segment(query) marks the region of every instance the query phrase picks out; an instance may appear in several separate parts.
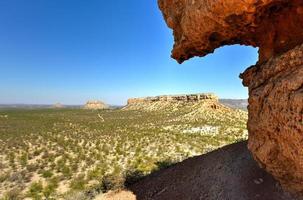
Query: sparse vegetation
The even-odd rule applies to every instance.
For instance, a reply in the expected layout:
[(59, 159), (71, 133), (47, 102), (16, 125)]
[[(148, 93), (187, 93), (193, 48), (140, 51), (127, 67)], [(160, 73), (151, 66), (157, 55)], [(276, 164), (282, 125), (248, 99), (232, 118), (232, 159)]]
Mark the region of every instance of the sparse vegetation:
[(9, 117), (0, 119), (0, 159), (1, 163), (0, 178), (0, 199), (22, 199), (26, 197), (33, 199), (68, 199), (72, 195), (85, 199), (88, 193), (92, 195), (92, 191), (104, 192), (110, 189), (117, 189), (134, 182), (153, 171), (165, 168), (172, 164), (193, 156), (202, 154), (213, 150), (217, 148), (247, 138), (246, 126), (247, 114), (242, 111), (215, 113), (198, 112), (192, 113), (185, 109), (174, 110), (170, 109), (159, 111), (103, 110), (58, 109), (22, 110), (12, 109), (0, 111), (0, 115)]

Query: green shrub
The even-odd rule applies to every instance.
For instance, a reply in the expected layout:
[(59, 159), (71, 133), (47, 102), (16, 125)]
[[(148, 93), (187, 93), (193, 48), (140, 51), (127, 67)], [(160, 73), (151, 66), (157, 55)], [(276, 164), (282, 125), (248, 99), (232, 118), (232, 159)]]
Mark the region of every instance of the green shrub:
[(27, 195), (28, 193), (28, 196), (36, 200), (40, 200), (42, 198), (41, 194), (43, 190), (43, 187), (42, 182), (35, 182), (30, 185)]
[(58, 185), (56, 183), (50, 182), (49, 182), (45, 188), (44, 188), (42, 192), (44, 197), (47, 199), (49, 199), (51, 196), (55, 191)]
[(20, 198), (21, 190), (18, 188), (14, 188), (10, 190), (5, 194), (4, 199), (7, 200), (5, 199), (10, 200), (19, 200)]
[(70, 188), (74, 190), (83, 190), (85, 187), (86, 182), (84, 176), (85, 175), (78, 175), (77, 177), (72, 180), (70, 184)]
[(72, 174), (70, 168), (68, 166), (64, 165), (62, 169), (62, 174), (65, 176), (63, 177), (70, 178)]
[(42, 177), (45, 178), (49, 178), (53, 176), (53, 173), (49, 170), (44, 170), (42, 173)]
[(30, 172), (34, 172), (38, 170), (39, 166), (36, 164), (28, 164), (26, 167), (26, 169)]
[(19, 161), (21, 166), (24, 167), (26, 166), (28, 159), (28, 154), (26, 153), (22, 153), (22, 155), (20, 157)]
[(57, 188), (59, 184), (60, 179), (59, 181), (60, 178), (57, 176), (53, 176), (53, 177), (49, 179), (49, 184), (53, 186), (51, 187)]
[(89, 171), (88, 170), (87, 176), (89, 180), (97, 179), (101, 177), (99, 176), (102, 176), (101, 171), (97, 168), (93, 169)]
[(0, 174), (0, 183), (3, 182), (9, 178), (9, 174)]
[(33, 156), (35, 156), (35, 157), (40, 155), (41, 154), (41, 150), (36, 150), (33, 152)]
[(10, 152), (8, 156), (9, 164), (14, 170), (16, 166), (15, 163), (15, 156), (14, 152)]

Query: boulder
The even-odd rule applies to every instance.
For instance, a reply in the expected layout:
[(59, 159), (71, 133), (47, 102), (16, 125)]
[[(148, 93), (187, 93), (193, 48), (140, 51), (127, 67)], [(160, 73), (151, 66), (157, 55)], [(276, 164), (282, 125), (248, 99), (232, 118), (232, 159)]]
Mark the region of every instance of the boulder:
[(238, 44), (259, 47), (259, 60), (257, 64), (247, 69), (241, 76), (244, 85), (249, 88), (249, 118), (248, 122), (249, 138), (248, 146), (259, 165), (274, 176), (286, 190), (303, 193), (303, 61), (303, 0), (297, 0), (167, 0), (158, 0), (159, 6), (169, 27), (173, 29), (175, 41), (172, 56), (180, 63), (194, 56), (204, 56), (213, 52), (216, 48), (226, 45)]

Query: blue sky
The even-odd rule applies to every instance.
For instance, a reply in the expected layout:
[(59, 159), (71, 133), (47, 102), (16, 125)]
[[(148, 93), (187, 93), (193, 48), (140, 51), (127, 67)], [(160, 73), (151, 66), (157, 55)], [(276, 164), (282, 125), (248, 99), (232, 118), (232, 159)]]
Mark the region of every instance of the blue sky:
[(51, 104), (57, 102), (68, 104), (82, 104), (91, 99), (100, 99), (111, 104), (124, 104), (129, 97), (153, 95), (204, 92), (214, 92), (222, 98), (247, 98), (247, 89), (243, 87), (238, 76), (246, 68), (257, 61), (257, 49), (241, 46), (230, 46), (217, 49), (215, 53), (203, 58), (195, 58), (180, 65), (174, 60), (169, 57), (173, 42), (172, 32), (166, 26), (155, 0), (118, 0), (112, 1), (96, 0), (3, 0), (0, 3), (0, 103), (32, 103)]

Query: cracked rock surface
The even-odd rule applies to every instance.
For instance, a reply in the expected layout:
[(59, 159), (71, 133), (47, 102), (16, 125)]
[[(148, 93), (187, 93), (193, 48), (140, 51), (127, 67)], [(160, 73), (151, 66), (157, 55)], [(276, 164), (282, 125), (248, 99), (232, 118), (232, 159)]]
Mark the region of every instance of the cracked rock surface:
[(249, 88), (249, 118), (248, 122), (249, 138), (248, 146), (259, 165), (274, 176), (286, 189), (303, 193), (303, 61), (303, 0), (297, 0), (168, 0), (158, 0), (159, 6), (169, 27), (173, 29), (175, 41), (172, 56), (180, 63), (194, 56), (205, 56), (221, 46), (235, 44), (250, 45), (259, 48), (259, 62), (245, 71), (241, 76), (244, 85)]

